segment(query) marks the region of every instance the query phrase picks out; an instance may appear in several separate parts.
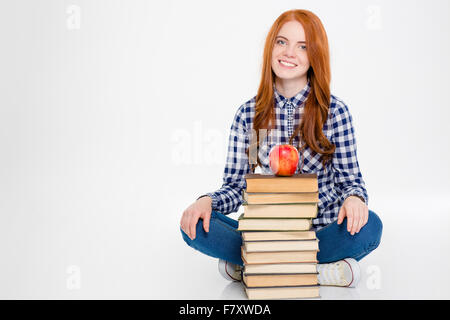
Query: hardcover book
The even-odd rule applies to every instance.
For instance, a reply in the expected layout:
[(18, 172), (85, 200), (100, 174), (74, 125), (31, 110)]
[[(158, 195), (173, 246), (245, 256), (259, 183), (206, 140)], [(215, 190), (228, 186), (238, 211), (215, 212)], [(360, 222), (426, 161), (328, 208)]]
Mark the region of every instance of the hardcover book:
[(242, 245), (241, 248), (241, 254), (244, 264), (263, 264), (286, 263), (304, 263), (302, 262), (311, 263), (317, 263), (317, 251), (297, 251), (275, 252), (247, 252)]
[(313, 218), (317, 217), (318, 209), (317, 203), (300, 203), (296, 204), (268, 204), (264, 205), (258, 204), (243, 204), (244, 212), (244, 218), (308, 218)]
[(256, 230), (265, 231), (269, 230), (278, 231), (297, 231), (308, 230), (312, 227), (311, 219), (289, 218), (290, 219), (260, 218), (244, 218), (242, 213), (238, 219), (238, 230), (241, 231)]
[(242, 237), (243, 241), (258, 241), (291, 240), (309, 240), (316, 239), (316, 234), (314, 230), (309, 230), (305, 231), (242, 231)]
[(319, 203), (319, 197), (318, 192), (296, 193), (249, 193), (244, 189), (242, 190), (243, 195), (244, 205), (257, 204), (283, 204), (306, 203)]
[(267, 287), (253, 288), (245, 287), (245, 291), (248, 298), (252, 300), (257, 299), (257, 300), (268, 299), (290, 299), (311, 298), (315, 298), (320, 297), (319, 288), (321, 288), (318, 285), (314, 286), (304, 286), (282, 287)]
[(260, 264), (244, 265), (243, 273), (248, 274), (269, 274), (274, 273), (283, 274), (296, 273), (294, 274), (303, 273), (317, 273), (317, 264), (313, 263), (278, 263), (274, 264)]
[(302, 274), (243, 274), (243, 280), (244, 284), (248, 287), (260, 287), (275, 286), (277, 287), (290, 286), (314, 285), (318, 284), (318, 278), (316, 273), (304, 273)]
[(250, 193), (271, 193), (269, 192), (283, 193), (314, 192), (318, 191), (318, 183), (317, 174), (294, 174), (293, 176), (285, 177), (272, 175), (252, 174), (248, 174), (244, 176), (247, 184), (246, 190)]
[(319, 245), (317, 239), (313, 240), (299, 240), (275, 241), (259, 241), (249, 242), (244, 241), (243, 245), (245, 250), (248, 252), (262, 252), (285, 251), (310, 251), (319, 250)]

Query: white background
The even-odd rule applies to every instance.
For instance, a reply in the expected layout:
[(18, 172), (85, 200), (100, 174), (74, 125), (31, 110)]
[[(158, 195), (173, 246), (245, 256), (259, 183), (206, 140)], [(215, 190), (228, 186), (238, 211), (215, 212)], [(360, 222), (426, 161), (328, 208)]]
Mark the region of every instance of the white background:
[(77, 299), (81, 298), (196, 299), (242, 298), (241, 288), (222, 279), (217, 271), (217, 261), (188, 247), (181, 238), (179, 222), (182, 213), (198, 196), (221, 187), (229, 130), (236, 108), (255, 95), (259, 82), (263, 44), (270, 26), (282, 12), (295, 8), (308, 9), (317, 14), (325, 26), (330, 43), (332, 74), (332, 93), (344, 100), (353, 115), (360, 167), (369, 193), (369, 207), (380, 216), (384, 224), (382, 243), (371, 255), (361, 261), (362, 281), (357, 289), (321, 289), (322, 298), (450, 298), (450, 217), (450, 151), (449, 144), (450, 4), (448, 0), (417, 1), (105, 1), (1, 1), (0, 3), (0, 299)]

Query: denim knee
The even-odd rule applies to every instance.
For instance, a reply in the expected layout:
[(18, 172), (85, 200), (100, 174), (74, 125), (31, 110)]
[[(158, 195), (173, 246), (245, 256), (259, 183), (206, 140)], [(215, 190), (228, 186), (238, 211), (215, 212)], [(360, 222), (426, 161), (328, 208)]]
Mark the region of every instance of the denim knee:
[(195, 244), (197, 243), (199, 238), (198, 233), (199, 230), (198, 229), (199, 224), (201, 224), (201, 223), (200, 219), (199, 222), (197, 224), (196, 233), (197, 233), (195, 238), (193, 240), (189, 238), (189, 236), (180, 228), (180, 232), (181, 230), (183, 240), (191, 247), (195, 248), (199, 247)]
[(196, 236), (193, 240), (189, 238), (189, 237), (180, 226), (180, 230), (182, 235), (183, 240), (191, 247), (200, 250), (200, 249), (204, 243), (201, 238), (202, 238), (202, 234), (206, 233), (205, 232), (203, 228), (203, 220), (199, 219), (196, 226)]
[(183, 240), (190, 246), (191, 246), (192, 241), (180, 226), (180, 230), (182, 235)]
[(382, 222), (378, 215), (374, 212), (370, 210), (369, 211), (369, 215), (367, 224), (360, 230), (366, 229), (364, 231), (366, 234), (367, 239), (367, 243), (371, 248), (372, 250), (379, 246), (379, 242), (380, 244), (382, 234), (383, 226)]

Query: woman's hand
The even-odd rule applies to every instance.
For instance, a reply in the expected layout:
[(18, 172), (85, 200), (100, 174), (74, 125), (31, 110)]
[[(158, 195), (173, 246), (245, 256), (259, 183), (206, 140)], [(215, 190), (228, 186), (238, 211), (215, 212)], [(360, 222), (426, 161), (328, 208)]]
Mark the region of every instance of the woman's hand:
[(344, 221), (344, 217), (347, 217), (347, 230), (353, 235), (359, 232), (362, 227), (367, 223), (368, 219), (368, 208), (364, 202), (359, 198), (355, 196), (350, 196), (346, 198), (339, 212), (338, 217), (337, 223), (340, 224)]
[(209, 232), (209, 225), (212, 209), (212, 199), (208, 195), (197, 200), (186, 209), (183, 213), (180, 223), (181, 229), (188, 235), (191, 240), (194, 240), (196, 236), (196, 226), (199, 218), (203, 218), (203, 227), (205, 232)]

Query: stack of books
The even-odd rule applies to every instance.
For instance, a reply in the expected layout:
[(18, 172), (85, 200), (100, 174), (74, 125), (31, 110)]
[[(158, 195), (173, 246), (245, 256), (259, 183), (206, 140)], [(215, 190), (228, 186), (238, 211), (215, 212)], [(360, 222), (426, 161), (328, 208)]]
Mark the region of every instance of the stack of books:
[(241, 253), (244, 264), (243, 279), (246, 293), (249, 299), (269, 299), (310, 298), (319, 297), (319, 288), (317, 274), (317, 254), (319, 247), (315, 232), (312, 228), (312, 218), (317, 217), (318, 205), (318, 183), (316, 174), (298, 174), (288, 177), (281, 177), (272, 175), (248, 174), (245, 177), (248, 186), (243, 190), (244, 212), (238, 218), (238, 230), (242, 232), (242, 242)]

